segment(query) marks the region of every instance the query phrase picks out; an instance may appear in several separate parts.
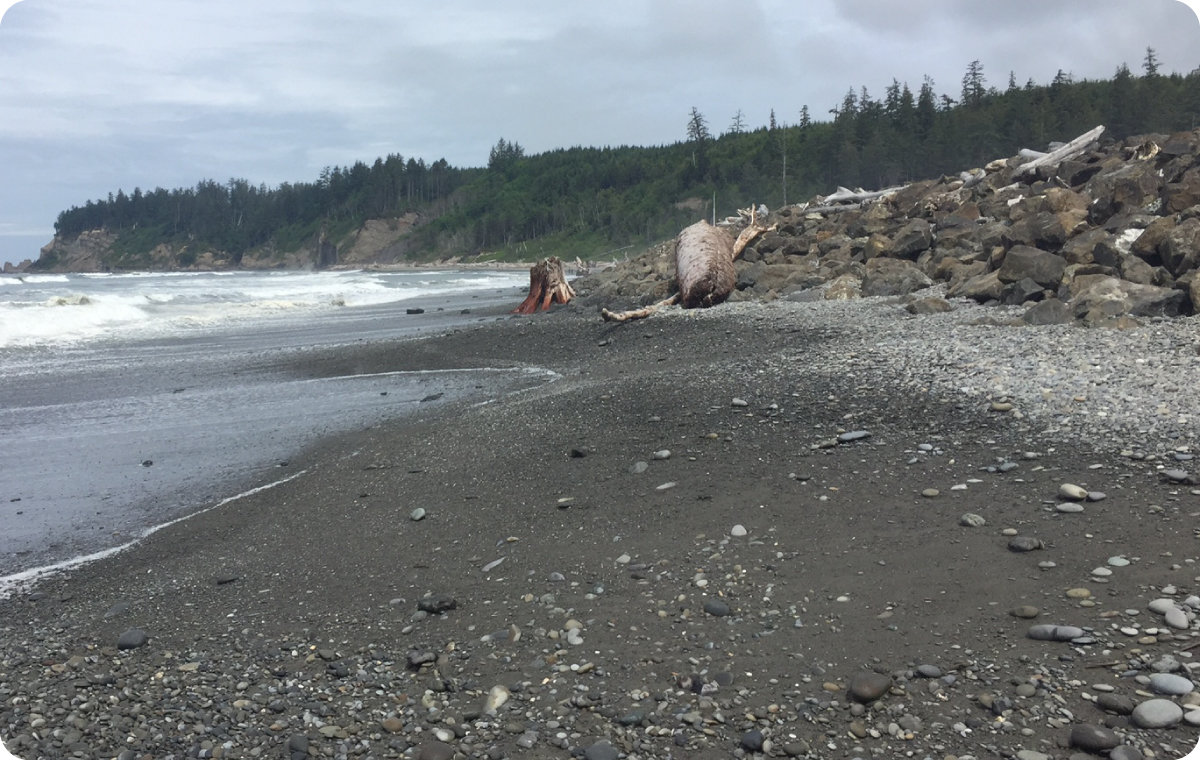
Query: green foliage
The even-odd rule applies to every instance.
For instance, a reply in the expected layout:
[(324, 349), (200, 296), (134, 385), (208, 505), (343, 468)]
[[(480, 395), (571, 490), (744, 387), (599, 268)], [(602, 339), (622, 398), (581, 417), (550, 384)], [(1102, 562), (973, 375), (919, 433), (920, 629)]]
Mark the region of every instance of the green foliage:
[(412, 233), (408, 256), (417, 259), (459, 255), (510, 259), (557, 255), (566, 260), (659, 241), (699, 218), (712, 218), (714, 194), (718, 219), (754, 202), (775, 206), (832, 192), (838, 185), (871, 189), (962, 171), (1026, 147), (1043, 150), (1049, 141), (1070, 139), (1101, 123), (1108, 126), (1108, 138), (1192, 129), (1200, 122), (1200, 73), (1162, 75), (1153, 50), (1149, 48), (1140, 78), (1122, 64), (1110, 81), (1079, 80), (1061, 70), (1050, 85), (1018, 85), (1011, 73), (1005, 91), (987, 86), (982, 62), (972, 60), (961, 82), (960, 102), (938, 92), (927, 76), (915, 94), (908, 84), (893, 80), (880, 101), (863, 88), (850, 88), (827, 122), (813, 119), (805, 105), (794, 127), (777, 122), (751, 130), (738, 111), (727, 133), (713, 136), (703, 115), (692, 107), (681, 142), (651, 147), (566, 148), (528, 156), (519, 143), (501, 138), (491, 150), (487, 169), (460, 168), (393, 155), (344, 168), (325, 168), (316, 182), (254, 187), (245, 180), (202, 181), (194, 188), (116, 194), (60, 213), (55, 230), (63, 238), (101, 227), (120, 233), (113, 251), (125, 266), (146, 259), (156, 243), (174, 241), (177, 249), (225, 251), (236, 264), (245, 252), (272, 243), (279, 252), (292, 252), (314, 241), (323, 228), (331, 241), (341, 241), (366, 220), (419, 210), (424, 220)]

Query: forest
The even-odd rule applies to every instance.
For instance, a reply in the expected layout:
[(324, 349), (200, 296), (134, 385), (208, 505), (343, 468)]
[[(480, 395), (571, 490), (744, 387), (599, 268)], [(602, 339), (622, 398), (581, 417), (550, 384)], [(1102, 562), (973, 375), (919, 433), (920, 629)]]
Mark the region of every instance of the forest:
[(1077, 80), (1061, 70), (1049, 84), (1020, 83), (1009, 73), (1000, 87), (988, 81), (982, 62), (971, 61), (954, 96), (941, 92), (928, 76), (915, 89), (895, 79), (878, 98), (865, 87), (853, 88), (825, 114), (811, 114), (808, 107), (750, 129), (739, 110), (722, 130), (696, 108), (681, 114), (681, 141), (656, 147), (571, 147), (528, 156), (518, 142), (499, 138), (485, 168), (463, 168), (395, 154), (347, 167), (327, 167), (314, 182), (265, 187), (242, 179), (200, 181), (194, 188), (121, 191), (60, 213), (55, 225), (57, 236), (68, 240), (84, 231), (103, 228), (118, 234), (118, 245), (128, 254), (166, 243), (184, 251), (205, 247), (225, 252), (235, 265), (247, 251), (270, 244), (280, 251), (295, 251), (323, 234), (335, 242), (367, 220), (418, 211), (423, 221), (415, 230), (405, 255), (412, 259), (483, 255), (527, 259), (551, 254), (586, 257), (661, 240), (703, 215), (725, 216), (753, 202), (776, 207), (832, 192), (838, 186), (874, 189), (966, 170), (1026, 147), (1044, 150), (1050, 141), (1065, 141), (1102, 123), (1115, 140), (1134, 134), (1191, 130), (1200, 125), (1200, 68), (1185, 75), (1161, 73), (1154, 50), (1149, 48), (1137, 74), (1123, 63), (1109, 80)]

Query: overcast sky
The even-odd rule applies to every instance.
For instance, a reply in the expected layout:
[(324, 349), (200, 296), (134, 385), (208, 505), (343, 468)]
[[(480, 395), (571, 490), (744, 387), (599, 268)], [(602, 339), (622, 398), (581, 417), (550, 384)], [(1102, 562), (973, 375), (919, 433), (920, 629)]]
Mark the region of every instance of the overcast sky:
[(1123, 61), (1138, 74), (1148, 46), (1155, 48), (1164, 73), (1200, 68), (1200, 17), (1179, 0), (615, 0), (604, 2), (453, 0), (30, 0), (0, 2), (0, 120), (0, 262), (32, 258), (51, 237), (57, 212), (120, 189), (191, 186), (201, 179), (245, 178), (256, 184), (314, 180), (325, 165), (344, 165), (392, 153), (467, 166), (482, 166), (498, 137), (519, 141), (531, 153), (575, 145), (665, 144), (683, 139), (690, 107), (698, 107), (716, 133), (724, 130), (740, 108), (751, 127), (765, 124), (772, 107), (781, 122), (796, 122), (802, 105), (822, 119), (851, 86), (880, 97), (894, 77), (916, 89), (929, 74), (937, 91), (957, 98), (968, 63), (981, 60), (989, 85), (1005, 88), (1009, 75), (1046, 84), (1061, 69), (1078, 78), (1108, 78)]

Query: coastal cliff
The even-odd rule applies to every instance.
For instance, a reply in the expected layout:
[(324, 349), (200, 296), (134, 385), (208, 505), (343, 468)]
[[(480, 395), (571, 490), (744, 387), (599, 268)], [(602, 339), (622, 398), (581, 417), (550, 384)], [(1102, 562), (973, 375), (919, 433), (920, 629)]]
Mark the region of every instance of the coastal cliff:
[(406, 252), (405, 239), (421, 220), (419, 213), (411, 212), (399, 217), (366, 220), (361, 227), (336, 237), (320, 235), (298, 247), (285, 250), (274, 242), (248, 250), (240, 256), (226, 251), (185, 241), (177, 243), (156, 243), (153, 247), (139, 246), (135, 235), (115, 232), (105, 229), (88, 230), (73, 236), (57, 236), (41, 249), (39, 258), (29, 266), (32, 270), (47, 272), (98, 272), (128, 270), (173, 271), (206, 271), (236, 269), (305, 269), (393, 264), (403, 260)]

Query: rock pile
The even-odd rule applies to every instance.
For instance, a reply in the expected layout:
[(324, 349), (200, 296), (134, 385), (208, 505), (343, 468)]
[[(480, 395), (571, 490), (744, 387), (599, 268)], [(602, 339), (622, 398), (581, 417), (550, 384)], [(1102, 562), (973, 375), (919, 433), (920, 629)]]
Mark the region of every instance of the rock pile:
[[(995, 161), (982, 170), (912, 184), (868, 201), (830, 206), (846, 192), (773, 211), (767, 221), (773, 228), (756, 240), (737, 263), (738, 290), (730, 300), (793, 300), (848, 299), (866, 296), (905, 296), (943, 282), (946, 298), (965, 298), (982, 303), (1026, 306), (1023, 324), (1067, 323), (1076, 320), (1088, 326), (1132, 327), (1139, 317), (1169, 317), (1191, 314), (1200, 300), (1200, 132), (1155, 134), (1099, 143), (1070, 160), (1029, 169), (1025, 156)], [(654, 301), (671, 291), (670, 246), (660, 246), (637, 258), (576, 282), (587, 304)], [(909, 310), (940, 311), (951, 307), (943, 298), (912, 299)]]

